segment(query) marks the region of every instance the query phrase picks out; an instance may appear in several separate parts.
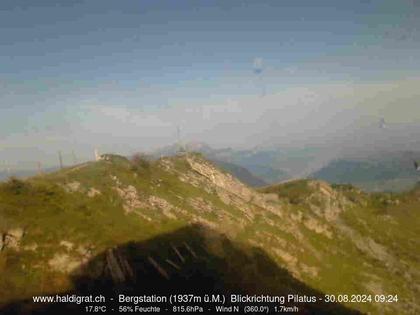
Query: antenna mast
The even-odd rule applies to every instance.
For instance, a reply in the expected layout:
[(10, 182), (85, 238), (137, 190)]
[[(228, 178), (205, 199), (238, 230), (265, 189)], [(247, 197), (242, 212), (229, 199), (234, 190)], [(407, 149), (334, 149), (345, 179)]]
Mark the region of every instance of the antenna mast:
[(101, 160), (101, 157), (97, 148), (96, 147), (94, 151), (95, 157), (95, 161), (97, 161)]
[(38, 174), (41, 175), (43, 174), (42, 167), (42, 166), (41, 162), (37, 162), (38, 170)]
[(78, 161), (76, 155), (74, 151), (75, 150), (72, 150), (72, 154), (74, 166), (75, 165), (79, 162)]
[(9, 164), (8, 161), (4, 161), (4, 166), (8, 177), (10, 177), (11, 173), (11, 169)]
[(177, 135), (177, 153), (180, 153), (182, 151), (181, 138), (181, 130), (179, 125), (176, 127), (177, 131), (176, 129)]
[(63, 162), (62, 155), (61, 151), (58, 151), (58, 155), (59, 159), (60, 169), (63, 169)]

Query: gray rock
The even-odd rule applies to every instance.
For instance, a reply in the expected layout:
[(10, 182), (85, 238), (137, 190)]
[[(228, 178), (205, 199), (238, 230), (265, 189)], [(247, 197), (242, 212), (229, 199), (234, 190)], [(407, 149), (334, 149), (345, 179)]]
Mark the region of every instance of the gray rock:
[(67, 183), (64, 187), (64, 188), (67, 192), (74, 193), (72, 192), (77, 192), (79, 191), (81, 187), (81, 183), (76, 181), (69, 183)]
[(16, 250), (19, 250), (20, 244), (21, 239), (22, 239), (24, 234), (24, 230), (21, 228), (16, 228), (8, 231), (3, 236), (3, 241), (2, 248), (12, 248)]

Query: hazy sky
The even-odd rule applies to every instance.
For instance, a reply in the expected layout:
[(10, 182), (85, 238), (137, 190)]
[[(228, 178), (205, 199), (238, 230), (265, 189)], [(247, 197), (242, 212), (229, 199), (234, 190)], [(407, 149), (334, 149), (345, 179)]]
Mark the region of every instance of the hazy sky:
[[(179, 125), (184, 141), (204, 141), (214, 146), (251, 147), (258, 145), (301, 146), (343, 142), (371, 146), (380, 136), (383, 145), (413, 140), (419, 134), (420, 108), (420, 2), (416, 0), (406, 1), (164, 1), (66, 1), (38, 1), (1, 0), (0, 5), (0, 161), (21, 168), (33, 167), (39, 159), (46, 165), (56, 164), (57, 149), (62, 151), (68, 161), (73, 150), (81, 160), (93, 155), (93, 147), (125, 154), (139, 150), (147, 150), (176, 141), (176, 129)], [(383, 116), (390, 127), (385, 131), (376, 129), (378, 120)]]

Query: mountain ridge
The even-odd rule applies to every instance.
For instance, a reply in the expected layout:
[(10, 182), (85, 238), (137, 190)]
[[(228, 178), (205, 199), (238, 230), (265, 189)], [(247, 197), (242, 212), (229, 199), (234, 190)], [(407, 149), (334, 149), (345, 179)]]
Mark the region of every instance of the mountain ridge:
[(419, 179), (419, 174), (414, 168), (413, 161), (420, 159), (420, 154), (417, 152), (406, 151), (390, 152), (385, 151), (365, 156), (357, 157), (345, 157), (333, 160), (326, 165), (310, 175), (309, 177), (317, 179), (325, 180), (331, 183), (342, 184), (352, 184), (368, 191), (394, 191), (398, 192), (410, 190), (416, 184)]
[[(0, 185), (0, 211), (2, 239), (8, 238), (0, 247), (0, 269), (7, 277), (0, 285), (0, 305), (15, 300), (17, 296), (26, 297), (46, 290), (40, 287), (46, 277), (51, 280), (51, 292), (72, 289), (70, 275), (81, 270), (93, 257), (111, 248), (131, 242), (141, 242), (192, 224), (198, 224), (223, 235), (233, 242), (261, 249), (273, 263), (286, 270), (292, 278), (320, 292), (335, 294), (342, 292), (353, 294), (368, 292), (372, 294), (398, 294), (405, 304), (345, 304), (344, 306), (363, 312), (391, 314), (396, 311), (408, 314), (420, 309), (416, 300), (419, 260), (417, 252), (419, 226), (416, 212), (420, 204), (420, 193), (418, 189), (402, 194), (375, 194), (365, 193), (351, 186), (333, 186), (321, 181), (301, 180), (256, 190), (247, 186), (199, 154), (188, 153), (151, 161), (138, 157), (131, 160), (115, 155), (105, 155), (103, 161), (87, 163), (23, 181), (14, 179)], [(208, 251), (234, 265), (238, 263), (210, 236), (204, 244)], [(261, 269), (253, 278), (263, 277)], [(25, 278), (25, 286), (20, 285)]]

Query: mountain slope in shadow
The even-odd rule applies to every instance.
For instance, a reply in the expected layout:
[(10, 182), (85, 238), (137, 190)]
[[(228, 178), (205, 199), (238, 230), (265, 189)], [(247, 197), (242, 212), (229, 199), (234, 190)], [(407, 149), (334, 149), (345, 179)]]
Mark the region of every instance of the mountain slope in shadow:
[[(143, 242), (131, 242), (105, 251), (93, 258), (71, 276), (75, 288), (68, 292), (56, 294), (75, 294), (80, 295), (101, 294), (107, 297), (107, 313), (117, 313), (119, 306), (128, 304), (118, 304), (117, 300), (118, 294), (135, 295), (167, 295), (185, 293), (197, 295), (212, 294), (224, 294), (227, 299), (233, 294), (258, 294), (284, 296), (294, 294), (323, 297), (323, 293), (309, 287), (291, 276), (287, 270), (281, 268), (262, 250), (232, 242), (227, 237), (200, 225), (191, 225)], [(0, 309), (0, 314), (84, 314), (86, 304), (35, 304), (30, 300), (14, 301)], [(361, 314), (340, 304), (314, 303), (288, 303), (286, 298), (286, 306), (298, 306), (298, 314)], [(203, 306), (205, 313), (214, 314), (214, 304), (189, 303)], [(168, 305), (168, 314), (173, 307)], [(109, 301), (113, 297), (115, 302)]]

